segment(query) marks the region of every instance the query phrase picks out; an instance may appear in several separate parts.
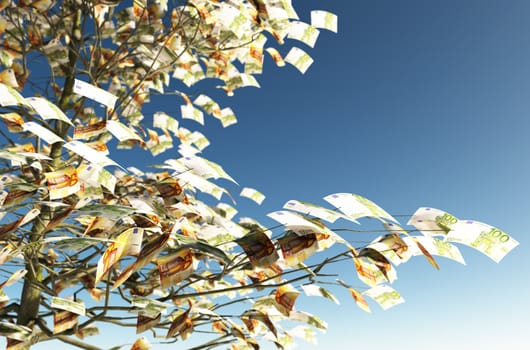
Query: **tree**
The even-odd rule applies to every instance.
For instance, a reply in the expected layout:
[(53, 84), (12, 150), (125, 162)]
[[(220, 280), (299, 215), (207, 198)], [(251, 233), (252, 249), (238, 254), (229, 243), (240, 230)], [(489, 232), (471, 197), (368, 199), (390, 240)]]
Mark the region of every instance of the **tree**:
[[(156, 112), (152, 118), (142, 115), (142, 108), (154, 94), (175, 93), (183, 99), (179, 117), (202, 122), (204, 111), (228, 126), (237, 121), (231, 108), (222, 108), (207, 95), (176, 91), (206, 78), (220, 79), (228, 95), (240, 87), (258, 85), (254, 75), (260, 74), (265, 50), (279, 66), (289, 62), (304, 72), (312, 62), (307, 54), (294, 46), (284, 59), (274, 47), (265, 46), (269, 40), (282, 44), (286, 36), (313, 45), (318, 35), (317, 27), (336, 31), (336, 17), (324, 11), (314, 11), (311, 25), (299, 21), (289, 1), (193, 1), (168, 3), (161, 1), (109, 2), (77, 1), (2, 2), (0, 28), (3, 45), (0, 102), (5, 123), (1, 199), (4, 224), (0, 228), (2, 269), (10, 276), (2, 285), (1, 333), (8, 338), (8, 348), (24, 348), (35, 342), (56, 339), (83, 348), (95, 348), (79, 339), (96, 332), (96, 324), (107, 323), (136, 327), (138, 334), (150, 329), (172, 341), (187, 338), (194, 330), (213, 332), (202, 347), (209, 348), (230, 343), (236, 348), (258, 348), (257, 339), (271, 340), (279, 347), (289, 348), (293, 334), (311, 338), (312, 327), (323, 328), (326, 324), (316, 316), (293, 308), (301, 289), (307, 294), (335, 299), (323, 286), (328, 282), (348, 289), (359, 306), (368, 310), (367, 295), (386, 308), (402, 302), (400, 295), (387, 284), (395, 279), (395, 267), (415, 255), (423, 255), (437, 268), (433, 254), (461, 261), (460, 252), (450, 242), (468, 244), (498, 261), (518, 243), (502, 231), (484, 224), (459, 220), (444, 211), (421, 207), (409, 222), (424, 234), (416, 236), (397, 225), (397, 220), (366, 198), (350, 194), (336, 194), (326, 197), (332, 210), (298, 201), (288, 201), (286, 209), (270, 215), (286, 229), (275, 235), (252, 218), (233, 222), (234, 207), (208, 199), (202, 192), (218, 200), (231, 195), (211, 179), (232, 179), (221, 166), (196, 155), (209, 143), (204, 135), (184, 129), (169, 111)], [(120, 165), (108, 156), (109, 148), (145, 149), (155, 155), (171, 148), (175, 140), (183, 157), (165, 161), (152, 174)], [(321, 221), (354, 220), (365, 216), (379, 219), (388, 231), (366, 246), (354, 247)], [(321, 270), (343, 259), (352, 260), (361, 280), (370, 287), (364, 294)], [(334, 245), (345, 246), (339, 253), (316, 260), (309, 257)], [(23, 281), (19, 302), (11, 301), (7, 295), (16, 281)], [(296, 321), (311, 326), (282, 331), (280, 320)], [(241, 193), (260, 202), (262, 194), (246, 187)], [(236, 315), (224, 313), (235, 303), (244, 310)], [(111, 303), (110, 295), (123, 299), (118, 303)], [(146, 347), (140, 339), (135, 348)]]

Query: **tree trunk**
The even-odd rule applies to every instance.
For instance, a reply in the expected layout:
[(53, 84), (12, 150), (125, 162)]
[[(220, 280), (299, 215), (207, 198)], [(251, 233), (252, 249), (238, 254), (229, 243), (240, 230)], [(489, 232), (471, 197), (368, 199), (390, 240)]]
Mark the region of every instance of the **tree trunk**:
[[(35, 246), (25, 254), (26, 268), (28, 272), (25, 277), (24, 282), (21, 299), (21, 303), (18, 316), (17, 324), (22, 325), (26, 325), (38, 317), (41, 295), (42, 291), (35, 282), (41, 282), (43, 278), (42, 274), (43, 272), (38, 260), (41, 246), (38, 242), (43, 238), (49, 219), (44, 219), (51, 217), (51, 211), (42, 212), (32, 229), (30, 240)], [(82, 11), (77, 8), (72, 31), (72, 40), (69, 46), (69, 70), (61, 97), (58, 103), (60, 109), (66, 112), (66, 107), (73, 92), (75, 73), (75, 68), (78, 56), (78, 49), (81, 39), (75, 36), (76, 31), (80, 31)], [(61, 161), (62, 143), (58, 142), (51, 145), (51, 154), (53, 170), (57, 170), (61, 165)], [(54, 131), (60, 136), (64, 138), (69, 129), (69, 125), (58, 120)], [(74, 9), (77, 5), (71, 4)]]
[[(41, 295), (41, 291), (36, 282), (42, 282), (42, 268), (39, 263), (38, 258), (41, 247), (38, 242), (40, 241), (46, 225), (48, 221), (39, 221), (41, 220), (35, 222), (32, 228), (32, 232), (30, 238), (30, 244), (33, 244), (29, 251), (25, 252), (25, 267), (28, 272), (25, 276), (21, 298), (21, 302), (17, 320), (17, 324), (22, 325), (27, 325), (38, 317), (39, 307)], [(41, 213), (41, 218), (45, 217)]]
[(20, 309), (19, 310), (17, 324), (26, 326), (31, 322), (29, 321), (35, 320), (38, 316), (39, 307), (41, 295), (41, 289), (35, 286), (34, 282), (35, 282), (42, 278), (41, 273), (41, 268), (34, 266), (37, 264), (33, 264), (34, 268), (36, 269), (35, 274), (30, 269), (29, 263), (25, 268), (29, 270), (26, 276), (25, 276), (22, 294), (21, 301)]

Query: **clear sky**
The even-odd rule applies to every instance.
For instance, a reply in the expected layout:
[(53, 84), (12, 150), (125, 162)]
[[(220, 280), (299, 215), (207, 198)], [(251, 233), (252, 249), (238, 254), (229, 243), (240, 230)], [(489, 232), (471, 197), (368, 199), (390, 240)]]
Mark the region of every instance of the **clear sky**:
[[(499, 264), (466, 247), (460, 247), (468, 266), (438, 259), (442, 270), (435, 270), (419, 257), (398, 268), (399, 280), (392, 285), (406, 298), (406, 303), (384, 312), (371, 302), (372, 315), (357, 308), (349, 295), (337, 291), (341, 305), (305, 297), (299, 307), (325, 318), (329, 324), (328, 333), (320, 334), (318, 347), (301, 343), (300, 349), (384, 349), (401, 350), (528, 349), (530, 316), (530, 277), (526, 266), (530, 254), (528, 233), (530, 210), (530, 98), (530, 2), (523, 0), (337, 0), (333, 1), (293, 0), (302, 19), (309, 21), (309, 9), (323, 9), (339, 14), (339, 35), (323, 30), (314, 50), (300, 44), (316, 61), (304, 76), (292, 67), (277, 68), (268, 60), (259, 90), (251, 88), (236, 91), (235, 97), (221, 99), (221, 105), (230, 105), (238, 115), (239, 124), (223, 130), (213, 118), (207, 119), (205, 128), (190, 124), (207, 135), (213, 144), (203, 153), (205, 157), (221, 164), (243, 186), (255, 187), (268, 196), (261, 207), (242, 198), (238, 201), (240, 213), (268, 222), (265, 214), (280, 209), (288, 199), (297, 199), (323, 205), (322, 197), (335, 192), (357, 193), (372, 200), (393, 214), (412, 214), (418, 207), (429, 206), (446, 210), (458, 217), (486, 222), (507, 231), (521, 244)], [(345, 280), (356, 280), (352, 263), (335, 267)], [(347, 233), (344, 238), (355, 241), (355, 233)], [(199, 84), (195, 89), (199, 91), (208, 86)], [(45, 342), (36, 349), (47, 349)], [(175, 100), (175, 112), (181, 103)]]
[[(217, 130), (216, 121), (210, 120), (212, 146), (204, 152), (208, 158), (218, 161), (243, 185), (254, 185), (268, 196), (262, 207), (248, 206), (257, 218), (280, 208), (289, 198), (324, 204), (321, 197), (334, 192), (355, 192), (371, 199), (393, 214), (412, 214), (419, 206), (430, 206), (446, 210), (458, 217), (483, 221), (498, 227), (514, 236), (521, 244), (499, 264), (467, 247), (460, 247), (468, 266), (438, 259), (442, 271), (436, 271), (421, 257), (397, 268), (399, 279), (394, 285), (407, 302), (383, 313), (372, 303), (373, 314), (366, 314), (345, 294), (340, 294), (342, 305), (305, 298), (305, 307), (329, 321), (329, 331), (319, 339), (319, 349), (382, 349), (387, 347), (396, 350), (527, 349), (530, 339), (527, 327), (530, 322), (530, 276), (526, 267), (529, 254), (530, 179), (530, 63), (530, 1), (458, 0), (428, 1), (420, 0), (293, 1), (302, 19), (309, 19), (309, 9), (326, 9), (339, 15), (339, 35), (323, 31), (314, 50), (301, 46), (311, 52), (315, 62), (303, 77), (292, 67), (278, 69), (269, 64), (261, 80), (262, 90), (250, 89), (239, 91), (229, 100), (240, 118), (239, 124), (225, 130)], [(352, 265), (343, 265), (339, 272), (353, 281)]]

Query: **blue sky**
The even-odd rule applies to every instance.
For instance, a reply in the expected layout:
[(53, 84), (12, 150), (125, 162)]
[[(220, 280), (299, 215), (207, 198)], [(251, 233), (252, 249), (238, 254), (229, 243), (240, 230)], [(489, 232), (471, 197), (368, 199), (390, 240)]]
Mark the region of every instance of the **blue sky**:
[[(476, 219), (497, 226), (514, 236), (521, 244), (498, 265), (476, 251), (461, 247), (467, 266), (439, 259), (442, 271), (435, 271), (420, 257), (398, 268), (399, 280), (394, 284), (407, 302), (383, 313), (372, 303), (373, 314), (365, 314), (343, 293), (341, 306), (306, 298), (303, 306), (329, 321), (329, 331), (319, 339), (319, 349), (363, 348), (381, 349), (387, 347), (397, 350), (495, 348), (526, 349), (530, 337), (524, 325), (528, 324), (530, 282), (524, 264), (529, 253), (527, 231), (530, 206), (529, 166), (530, 60), (530, 4), (526, 1), (449, 1), (372, 1), (294, 1), (302, 18), (309, 19), (309, 9), (325, 9), (339, 14), (339, 35), (322, 31), (315, 50), (308, 50), (316, 61), (303, 77), (292, 67), (277, 69), (270, 64), (260, 82), (263, 88), (238, 91), (230, 100), (241, 122), (225, 131), (213, 125), (213, 131), (207, 134), (213, 143), (204, 155), (223, 164), (241, 184), (255, 186), (268, 196), (262, 207), (248, 206), (257, 218), (281, 207), (289, 198), (323, 204), (322, 197), (333, 192), (351, 192), (366, 196), (393, 214), (412, 214), (419, 206), (430, 206), (447, 210), (460, 218)], [(338, 267), (339, 273), (352, 280), (354, 272), (350, 264)]]
[[(208, 119), (202, 130), (212, 143), (203, 156), (221, 164), (241, 185), (258, 188), (268, 197), (260, 208), (244, 198), (238, 201), (240, 213), (265, 220), (267, 213), (280, 209), (288, 199), (297, 199), (323, 205), (322, 197), (335, 192), (357, 193), (372, 200), (393, 214), (412, 214), (420, 205), (441, 208), (460, 218), (475, 219), (499, 227), (522, 243), (499, 264), (468, 248), (461, 247), (468, 266), (438, 259), (442, 269), (437, 272), (419, 257), (398, 268), (399, 279), (394, 285), (407, 302), (383, 313), (373, 302), (371, 315), (357, 308), (349, 295), (337, 291), (342, 302), (340, 306), (306, 297), (299, 307), (327, 319), (329, 332), (320, 335), (318, 347), (302, 344), (303, 349), (391, 348), (395, 350), (455, 350), (489, 348), (526, 349), (529, 341), (530, 281), (525, 265), (530, 251), (527, 233), (530, 208), (530, 158), (530, 121), (530, 29), (528, 1), (468, 0), (464, 1), (384, 0), (340, 1), (293, 0), (302, 19), (309, 21), (309, 9), (323, 9), (339, 14), (339, 34), (322, 31), (315, 49), (300, 46), (314, 57), (315, 63), (303, 77), (293, 67), (275, 68), (269, 59), (260, 82), (263, 88), (238, 90), (233, 98), (221, 98), (221, 105), (230, 105), (240, 118), (237, 125), (223, 130), (215, 119)], [(335, 266), (344, 279), (355, 280), (352, 263)], [(354, 233), (344, 237), (355, 241)], [(199, 83), (195, 91), (206, 88)], [(175, 100), (175, 112), (181, 103)], [(45, 342), (37, 349), (47, 349)]]

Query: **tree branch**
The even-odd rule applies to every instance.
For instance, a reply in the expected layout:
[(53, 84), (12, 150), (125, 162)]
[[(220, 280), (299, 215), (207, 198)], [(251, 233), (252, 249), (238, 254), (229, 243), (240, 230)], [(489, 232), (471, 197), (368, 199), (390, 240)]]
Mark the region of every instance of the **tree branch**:
[(101, 350), (101, 348), (97, 347), (73, 338), (63, 335), (59, 335), (55, 337), (55, 338), (61, 341), (85, 350)]

